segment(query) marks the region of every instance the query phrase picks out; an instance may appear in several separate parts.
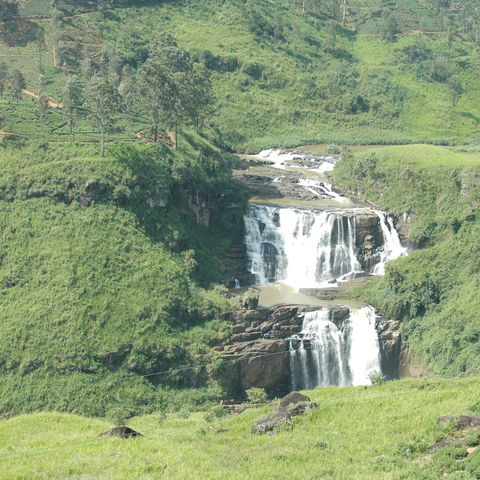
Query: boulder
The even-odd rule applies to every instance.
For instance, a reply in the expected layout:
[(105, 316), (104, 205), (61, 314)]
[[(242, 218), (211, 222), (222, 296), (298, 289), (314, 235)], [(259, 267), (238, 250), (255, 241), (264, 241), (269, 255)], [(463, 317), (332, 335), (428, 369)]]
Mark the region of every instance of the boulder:
[(279, 411), (286, 409), (295, 404), (300, 403), (305, 403), (310, 402), (310, 398), (307, 396), (295, 391), (288, 393), (280, 402), (279, 409)]
[(474, 427), (480, 427), (480, 416), (460, 415), (455, 415), (453, 416), (443, 416), (438, 419), (437, 424), (442, 425), (449, 422), (454, 422), (457, 428), (462, 429)]
[(99, 435), (100, 436), (112, 436), (122, 438), (129, 438), (133, 437), (142, 436), (143, 435), (127, 426), (121, 426), (119, 427), (115, 427), (110, 430)]
[(260, 418), (257, 422), (255, 426), (251, 429), (251, 433), (258, 433), (262, 434), (269, 433), (273, 433), (275, 429), (292, 418), (303, 414), (317, 407), (315, 403), (311, 402), (308, 397), (297, 392), (292, 392), (281, 400), (278, 411), (265, 417)]

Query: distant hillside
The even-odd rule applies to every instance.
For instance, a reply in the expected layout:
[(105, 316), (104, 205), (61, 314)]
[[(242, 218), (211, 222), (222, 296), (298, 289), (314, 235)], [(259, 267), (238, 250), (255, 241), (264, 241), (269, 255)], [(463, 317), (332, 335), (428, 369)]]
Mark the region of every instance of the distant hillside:
[[(85, 54), (99, 67), (114, 54), (122, 66), (129, 65), (137, 68), (144, 62), (150, 43), (164, 31), (176, 35), (181, 47), (188, 49), (195, 60), (204, 64), (211, 75), (218, 102), (216, 114), (208, 119), (208, 136), (234, 149), (254, 151), (264, 147), (325, 142), (350, 143), (389, 143), (422, 142), (449, 143), (478, 141), (478, 64), (476, 49), (464, 27), (461, 13), (446, 2), (437, 5), (434, 1), (416, 2), (409, 0), (382, 2), (375, 0), (348, 2), (344, 24), (340, 2), (306, 2), (307, 11), (302, 13), (302, 1), (252, 1), (158, 2), (68, 2), (61, 0), (56, 3), (63, 19), (61, 32), (56, 31), (45, 2), (25, 1), (20, 13), (46, 16), (41, 18), (27, 17), (44, 29), (46, 46), (42, 52), (47, 94), (62, 100), (62, 75), (79, 73)], [(24, 95), (20, 103), (11, 102), (8, 96), (0, 103), (3, 119), (1, 126), (4, 131), (58, 140), (69, 137), (60, 109), (49, 108), (46, 124), (37, 119), (32, 97)], [(4, 47), (6, 64), (24, 71), (30, 91), (38, 91), (38, 47), (34, 41), (24, 45)], [(146, 131), (149, 122), (141, 111), (130, 119), (122, 117), (115, 131), (108, 133), (111, 139), (136, 139), (138, 131)], [(95, 136), (80, 108), (77, 129), (77, 138), (94, 140)], [(61, 67), (52, 54), (58, 47), (58, 35), (67, 62)]]

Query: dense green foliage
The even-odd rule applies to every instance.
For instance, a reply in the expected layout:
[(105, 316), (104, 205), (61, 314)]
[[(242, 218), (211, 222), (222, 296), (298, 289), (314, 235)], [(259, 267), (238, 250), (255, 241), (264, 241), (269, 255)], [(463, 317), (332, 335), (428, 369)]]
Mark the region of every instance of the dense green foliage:
[(480, 282), (480, 219), (478, 215), (480, 207), (480, 155), (477, 151), (447, 149), (442, 147), (409, 146), (384, 148), (345, 156), (334, 172), (335, 182), (350, 192), (398, 215), (411, 220), (408, 236), (420, 249), (387, 266), (385, 277), (366, 289), (361, 295), (385, 314), (403, 321), (405, 335), (412, 351), (426, 366), (436, 372), (451, 375), (480, 373), (480, 325), (478, 319), (480, 300), (477, 289)]
[[(21, 148), (14, 145), (2, 146), (0, 186), (0, 286), (2, 321), (0, 332), (0, 371), (2, 375), (0, 410), (31, 410), (40, 407), (104, 415), (120, 397), (120, 405), (132, 412), (145, 410), (138, 401), (123, 393), (122, 375), (143, 375), (194, 362), (209, 354), (209, 347), (229, 335), (228, 324), (222, 319), (232, 307), (219, 290), (205, 290), (198, 286), (222, 279), (223, 271), (216, 259), (221, 258), (238, 230), (247, 200), (242, 187), (230, 177), (230, 161), (205, 143), (202, 147), (197, 139), (197, 153), (192, 148), (176, 151), (164, 146), (116, 146), (104, 160), (96, 157), (89, 146), (64, 147), (34, 144)], [(161, 392), (156, 393), (154, 385), (200, 387), (207, 384), (204, 372), (182, 374), (173, 370), (169, 375), (136, 381), (135, 392), (142, 392), (150, 410), (161, 403)], [(209, 215), (209, 226), (205, 223), (203, 214)]]
[(319, 407), (283, 426), (274, 436), (250, 434), (250, 429), (259, 417), (273, 411), (277, 406), (276, 402), (257, 408), (250, 408), (234, 416), (213, 415), (218, 409), (190, 414), (179, 407), (176, 412), (167, 415), (157, 414), (130, 419), (127, 424), (145, 436), (127, 440), (96, 436), (113, 425), (104, 420), (50, 413), (24, 415), (0, 422), (0, 457), (3, 467), (0, 473), (1, 480), (24, 478), (44, 478), (153, 479), (165, 477), (171, 479), (255, 479), (270, 480), (282, 478), (309, 480), (324, 478), (335, 480), (379, 480), (383, 479), (426, 480), (450, 479), (475, 480), (478, 476), (478, 451), (465, 458), (465, 446), (449, 448), (430, 455), (426, 448), (447, 435), (450, 427), (440, 427), (435, 423), (440, 415), (465, 413), (472, 410), (478, 399), (479, 379), (458, 381), (422, 380), (402, 380), (374, 387), (316, 389), (307, 393)]

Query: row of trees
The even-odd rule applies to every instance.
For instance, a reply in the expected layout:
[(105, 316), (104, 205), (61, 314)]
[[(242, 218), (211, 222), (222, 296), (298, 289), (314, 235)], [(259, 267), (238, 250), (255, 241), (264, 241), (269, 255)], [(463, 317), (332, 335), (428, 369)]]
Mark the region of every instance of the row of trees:
[(64, 80), (62, 93), (64, 114), (68, 125), (73, 133), (79, 111), (85, 110), (88, 119), (100, 132), (100, 149), (103, 156), (105, 135), (117, 122), (120, 114), (124, 114), (131, 120), (139, 113), (148, 116), (153, 141), (158, 141), (160, 131), (171, 131), (176, 146), (179, 128), (185, 125), (193, 126), (198, 132), (214, 108), (215, 100), (209, 76), (204, 66), (193, 61), (189, 53), (179, 47), (175, 39), (169, 34), (165, 34), (152, 44), (147, 60), (137, 69), (123, 64), (113, 49), (108, 52), (106, 63), (99, 66), (94, 64), (89, 57), (85, 57), (81, 64), (81, 75), (67, 75)]

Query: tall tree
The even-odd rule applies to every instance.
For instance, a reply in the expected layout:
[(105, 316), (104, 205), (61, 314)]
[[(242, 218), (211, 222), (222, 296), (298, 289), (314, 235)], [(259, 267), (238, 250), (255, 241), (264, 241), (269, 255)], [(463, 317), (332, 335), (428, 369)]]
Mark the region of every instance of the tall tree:
[(178, 47), (174, 38), (170, 34), (165, 34), (154, 43), (147, 60), (140, 70), (140, 82), (143, 95), (143, 108), (150, 115), (154, 140), (158, 141), (159, 128), (173, 130), (176, 144), (178, 130), (181, 125), (190, 123), (200, 127), (202, 118), (213, 100), (211, 85), (206, 71), (198, 65), (194, 65), (188, 52)]
[(48, 107), (48, 97), (46, 93), (46, 79), (45, 75), (41, 74), (38, 77), (38, 86), (37, 109), (37, 113), (41, 123), (43, 124), (46, 123)]
[(77, 117), (78, 108), (81, 103), (81, 87), (79, 79), (76, 76), (72, 75), (64, 78), (62, 89), (63, 105), (63, 113), (71, 134), (73, 135)]
[(22, 72), (17, 69), (15, 69), (10, 73), (9, 86), (10, 93), (15, 101), (18, 102), (20, 101), (22, 90), (26, 88), (26, 83), (25, 78)]
[(104, 76), (94, 75), (87, 85), (85, 93), (85, 103), (87, 110), (87, 115), (93, 126), (98, 128), (100, 132), (100, 155), (104, 157), (104, 151), (105, 133), (115, 125), (117, 118), (117, 114), (122, 111), (122, 99), (118, 91), (110, 79)]
[(0, 62), (0, 98), (3, 98), (5, 90), (9, 76), (9, 71), (8, 66), (4, 62)]

